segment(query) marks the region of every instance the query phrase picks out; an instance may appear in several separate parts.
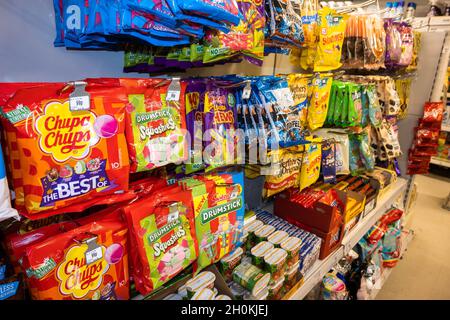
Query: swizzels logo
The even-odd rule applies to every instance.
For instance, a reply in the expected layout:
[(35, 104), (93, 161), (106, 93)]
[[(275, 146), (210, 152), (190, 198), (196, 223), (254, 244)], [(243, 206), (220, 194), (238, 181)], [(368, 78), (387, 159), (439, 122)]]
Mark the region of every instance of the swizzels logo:
[(37, 118), (35, 125), (37, 131), (39, 135), (39, 146), (43, 152), (52, 155), (53, 159), (59, 162), (64, 162), (71, 158), (82, 159), (86, 157), (90, 151), (90, 147), (98, 143), (99, 139), (93, 128), (96, 117), (92, 112), (88, 111), (77, 112), (71, 113), (69, 106), (69, 101), (62, 103), (54, 101), (47, 104), (44, 109), (44, 113)]
[[(57, 272), (57, 277), (60, 282), (59, 289), (62, 294), (67, 295), (71, 295), (77, 299), (83, 298), (85, 296), (91, 291), (96, 290), (102, 284), (103, 276), (109, 269), (109, 265), (104, 259), (100, 259), (88, 265), (86, 263), (85, 255), (87, 248), (87, 244), (72, 246), (66, 254), (64, 261), (59, 266)], [(101, 246), (103, 253), (103, 257), (105, 253), (105, 248)]]

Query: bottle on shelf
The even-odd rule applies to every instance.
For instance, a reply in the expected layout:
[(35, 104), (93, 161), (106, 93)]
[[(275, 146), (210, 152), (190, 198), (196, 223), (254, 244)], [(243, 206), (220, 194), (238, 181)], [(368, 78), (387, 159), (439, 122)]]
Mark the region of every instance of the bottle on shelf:
[(397, 10), (399, 3), (400, 2), (394, 2), (392, 5), (392, 7), (389, 14), (389, 18), (395, 18), (396, 16)]
[(393, 3), (391, 2), (387, 2), (386, 5), (385, 10), (386, 8), (386, 10), (383, 16), (385, 18), (389, 18), (390, 16), (391, 11), (392, 9)]
[(403, 19), (404, 9), (405, 3), (404, 1), (400, 1), (399, 3), (398, 1), (398, 5), (396, 11), (396, 20), (400, 20), (399, 21)]

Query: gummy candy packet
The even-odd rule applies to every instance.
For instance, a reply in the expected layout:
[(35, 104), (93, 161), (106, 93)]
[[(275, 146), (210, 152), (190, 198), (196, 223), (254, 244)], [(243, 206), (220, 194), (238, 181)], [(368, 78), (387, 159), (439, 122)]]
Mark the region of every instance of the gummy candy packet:
[(223, 81), (211, 79), (207, 83), (204, 101), (204, 111), (203, 115), (204, 133), (204, 162), (207, 166), (206, 171), (231, 164), (235, 163), (235, 135), (237, 118), (235, 110), (236, 106), (236, 87), (233, 87), (233, 83), (229, 81)]
[(178, 182), (186, 190), (190, 190), (193, 200), (195, 219), (195, 227), (199, 252), (198, 258), (194, 265), (194, 272), (197, 273), (206, 267), (218, 261), (224, 256), (242, 244), (244, 220), (244, 179), (243, 172), (229, 172), (211, 175), (195, 176)]
[(185, 94), (186, 116), (186, 126), (190, 136), (189, 162), (185, 164), (185, 172), (188, 174), (203, 169), (204, 165), (202, 160), (203, 142), (203, 118), (206, 84), (203, 79), (192, 79), (188, 81)]
[(400, 29), (400, 24), (391, 20), (393, 19), (385, 19), (384, 25), (386, 33), (386, 47), (385, 64), (387, 68), (392, 68), (398, 65), (400, 61), (402, 54), (402, 37)]
[(303, 145), (288, 148), (270, 151), (269, 157), (272, 157), (274, 152), (278, 154), (271, 159), (277, 159), (278, 161), (274, 162), (272, 161), (270, 170), (264, 170), (264, 167), (261, 168), (261, 174), (266, 175), (266, 178), (264, 184), (263, 194), (265, 197), (269, 197), (291, 187), (298, 187), (300, 171), (302, 164)]
[(183, 191), (179, 186), (163, 188), (125, 207), (124, 211), (130, 230), (131, 245), (135, 249), (133, 255), (133, 277), (138, 291), (145, 296), (173, 278), (196, 260), (198, 255), (198, 249), (195, 231), (192, 197), (189, 192)]
[(362, 114), (362, 108), (361, 93), (360, 86), (349, 82), (348, 87), (348, 92), (349, 96), (348, 103), (348, 110), (347, 117), (344, 122), (348, 126), (356, 126), (361, 124)]
[(311, 48), (315, 47), (318, 39), (317, 34), (318, 36), (318, 28), (317, 24), (318, 16), (318, 0), (304, 0), (301, 4), (300, 12), (301, 18), (304, 37), (304, 46)]
[(22, 262), (22, 267), (25, 272), (31, 295), (33, 300), (47, 300), (51, 299), (64, 300), (128, 300), (130, 287), (128, 269), (128, 256), (127, 227), (117, 214), (115, 218), (111, 217), (97, 220), (49, 237), (27, 247)]
[(331, 87), (332, 81), (332, 76), (325, 74), (320, 74), (313, 79), (313, 84), (312, 95), (308, 112), (307, 118), (308, 126), (310, 130), (314, 130), (322, 127), (325, 121), (327, 115), (328, 109), (329, 95)]
[(237, 54), (242, 54), (249, 57), (248, 61), (261, 66), (264, 54), (264, 35), (263, 30), (265, 23), (263, 2), (257, 2), (237, 0), (238, 8), (242, 17), (238, 25), (230, 28), (229, 32), (212, 31), (208, 31), (205, 37), (206, 43), (206, 47), (203, 60), (204, 63), (213, 62), (219, 60), (226, 59)]
[(366, 32), (364, 56), (364, 68), (370, 70), (376, 70), (385, 67), (384, 60), (385, 62), (386, 39), (386, 35), (383, 20), (377, 15), (371, 15), (366, 17), (365, 22), (365, 28)]
[(124, 89), (117, 86), (87, 86), (86, 91), (90, 96), (83, 104), (86, 110), (72, 111), (70, 104), (71, 87), (63, 84), (46, 84), (41, 86), (26, 88), (17, 91), (3, 109), (5, 118), (9, 121), (19, 152), (19, 161), (21, 170), (29, 174), (18, 177), (12, 171), (13, 178), (22, 178), (24, 208), (19, 208), (22, 214), (35, 217), (39, 214), (51, 214), (56, 209), (66, 208), (70, 205), (96, 198), (99, 202), (108, 201), (128, 189), (128, 178), (129, 166), (128, 153), (124, 152), (126, 143), (125, 137), (124, 110), (126, 102), (126, 95)]
[[(144, 85), (139, 87), (130, 80), (123, 79), (122, 84), (127, 88), (129, 101), (126, 114), (126, 131), (131, 164), (131, 172), (150, 170), (171, 163), (180, 163), (186, 160), (188, 156), (187, 146), (185, 139), (186, 122), (185, 99), (186, 82), (175, 78), (171, 81), (170, 79), (149, 79)], [(176, 90), (171, 90), (172, 85), (179, 86)]]
[(322, 137), (313, 138), (315, 137), (307, 137), (307, 141), (310, 142), (304, 146), (305, 150), (303, 155), (300, 175), (299, 178), (299, 187), (300, 191), (312, 185), (319, 179), (320, 175), (321, 164), (322, 154)]
[(314, 62), (314, 71), (317, 72), (329, 71), (337, 69), (342, 66), (341, 57), (342, 48), (346, 26), (347, 14), (337, 14), (335, 10), (326, 7), (319, 10), (318, 17), (319, 39), (316, 56)]
[(400, 27), (401, 41), (401, 53), (400, 58), (398, 64), (401, 67), (405, 67), (409, 66), (412, 62), (413, 57), (413, 53), (414, 47), (413, 49), (414, 41), (414, 35), (412, 27), (406, 23), (403, 22)]

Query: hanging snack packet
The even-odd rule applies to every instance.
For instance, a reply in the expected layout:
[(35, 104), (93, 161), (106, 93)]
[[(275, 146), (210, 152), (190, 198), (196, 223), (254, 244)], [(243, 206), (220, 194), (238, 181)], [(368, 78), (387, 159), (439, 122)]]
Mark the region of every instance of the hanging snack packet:
[(369, 116), (370, 110), (369, 101), (367, 93), (367, 86), (363, 85), (360, 86), (361, 96), (362, 114), (362, 118), (360, 124), (363, 128), (369, 125), (370, 125), (370, 114)]
[(383, 115), (377, 94), (376, 90), (375, 85), (370, 85), (366, 87), (366, 92), (369, 103), (369, 115), (370, 121), (372, 125), (373, 126), (377, 128), (381, 126)]
[(401, 48), (401, 55), (398, 64), (401, 67), (407, 67), (412, 63), (413, 55), (413, 51), (414, 37), (413, 28), (409, 25), (407, 23), (403, 22), (400, 27), (401, 41), (402, 39)]
[(235, 88), (230, 87), (231, 83), (226, 81), (222, 82), (212, 79), (207, 82), (204, 103), (204, 112), (203, 116), (204, 132), (204, 162), (207, 166), (207, 171), (235, 163), (235, 133), (237, 120), (235, 110), (236, 105)]
[(364, 133), (358, 135), (357, 137), (359, 141), (361, 157), (366, 169), (366, 171), (373, 171), (373, 170), (375, 166), (375, 158), (370, 146), (369, 137), (368, 133), (366, 132), (362, 132)]
[(308, 99), (308, 83), (312, 75), (302, 74), (289, 74), (287, 77), (287, 81), (290, 89), (292, 93), (295, 105), (299, 113), (300, 119), (300, 124), (302, 128), (307, 128)]
[(133, 277), (137, 289), (141, 294), (145, 295), (158, 288), (182, 271), (197, 259), (197, 242), (196, 238), (192, 199), (190, 192), (182, 191), (180, 187), (174, 186), (157, 191), (153, 194), (125, 207), (124, 211), (131, 231), (134, 259)]
[(365, 43), (364, 58), (364, 68), (370, 70), (377, 70), (385, 67), (384, 63), (385, 57), (386, 39), (386, 35), (382, 19), (377, 15), (366, 16), (365, 23), (366, 39)]
[(231, 27), (228, 33), (212, 30), (208, 31), (205, 37), (206, 45), (203, 61), (205, 63), (214, 62), (220, 60), (227, 59), (238, 54), (243, 54), (249, 61), (258, 65), (262, 65), (262, 61), (264, 56), (264, 36), (263, 29), (265, 24), (264, 13), (264, 2), (252, 2), (237, 0), (237, 4), (242, 18), (237, 26)]
[(26, 273), (32, 298), (36, 300), (47, 300), (51, 299), (60, 300), (129, 300), (129, 292), (127, 226), (116, 215), (116, 219), (109, 218), (88, 223), (77, 228), (50, 237), (40, 242), (27, 246), (25, 255), (22, 261), (22, 266)]
[(332, 76), (322, 74), (313, 79), (313, 83), (312, 96), (307, 116), (308, 126), (310, 130), (314, 130), (322, 127), (325, 121), (327, 114), (328, 109), (329, 95), (331, 87), (332, 81)]
[(349, 87), (348, 91), (349, 97), (348, 102), (348, 108), (347, 119), (345, 119), (345, 126), (356, 126), (361, 124), (362, 114), (362, 108), (361, 93), (360, 86), (356, 84), (350, 83), (348, 87)]
[(186, 174), (189, 174), (205, 168), (202, 160), (203, 142), (203, 115), (206, 84), (203, 79), (193, 79), (188, 81), (185, 94), (186, 116), (186, 126), (190, 136), (189, 155), (189, 160), (185, 167)]
[(341, 67), (342, 63), (340, 62), (343, 42), (346, 26), (347, 14), (337, 14), (335, 10), (326, 7), (319, 10), (318, 23), (318, 27), (320, 31), (316, 57), (314, 61), (314, 71), (317, 72), (329, 71), (337, 69)]
[(318, 0), (305, 0), (301, 2), (300, 14), (301, 18), (304, 37), (304, 46), (310, 48), (314, 48), (318, 41), (318, 28), (317, 24), (318, 16)]
[(265, 197), (269, 197), (282, 191), (289, 188), (298, 186), (300, 171), (302, 163), (303, 146), (297, 146), (286, 149), (272, 150), (271, 153), (276, 152), (280, 153), (278, 154), (279, 163), (272, 163), (271, 166), (276, 168), (271, 172), (266, 172), (261, 169), (261, 174), (266, 174), (263, 193)]
[(299, 15), (294, 9), (292, 2), (288, 0), (271, 0), (271, 6), (274, 13), (274, 19), (271, 32), (272, 39), (281, 43), (286, 42), (291, 45), (298, 47), (302, 47), (304, 42), (304, 37), (301, 17)]
[(406, 117), (408, 112), (409, 100), (410, 95), (411, 83), (412, 79), (410, 78), (402, 78), (404, 79), (399, 79), (395, 80), (395, 87), (399, 97), (400, 103), (400, 108), (398, 116), (400, 120)]
[(397, 115), (400, 111), (401, 104), (400, 103), (400, 99), (395, 87), (395, 83), (393, 79), (389, 77), (387, 77), (385, 81), (385, 115)]
[(322, 153), (321, 149), (322, 143), (322, 138), (315, 138), (311, 137), (306, 139), (310, 142), (304, 146), (305, 150), (303, 155), (300, 175), (299, 179), (299, 187), (300, 191), (310, 186), (315, 183), (318, 179), (320, 175), (321, 161)]
[(321, 167), (324, 183), (329, 183), (333, 184), (336, 183), (336, 160), (335, 153), (336, 149), (335, 147), (335, 143), (329, 140), (325, 140), (322, 144), (322, 160)]
[(360, 141), (358, 138), (358, 134), (350, 134), (349, 136), (350, 148), (350, 170), (352, 175), (355, 176), (362, 174), (365, 170), (365, 168), (360, 149)]
[(426, 123), (441, 123), (443, 118), (443, 112), (444, 108), (442, 102), (426, 102), (424, 106), (424, 111), (423, 122)]
[(392, 21), (392, 19), (386, 19), (384, 24), (386, 32), (386, 49), (385, 64), (387, 68), (392, 68), (398, 65), (400, 61), (402, 54), (402, 37), (400, 29), (400, 24)]
[(207, 18), (213, 21), (225, 23), (231, 25), (238, 25), (241, 18), (236, 0), (223, 0), (215, 1), (214, 3), (202, 0), (192, 0), (188, 1), (176, 0), (176, 4), (184, 13)]
[(144, 171), (163, 166), (169, 163), (180, 163), (188, 158), (187, 146), (185, 140), (185, 131), (186, 127), (185, 112), (185, 98), (186, 82), (175, 78), (171, 81), (168, 79), (149, 79), (145, 85), (137, 89), (131, 84), (128, 90), (130, 94), (128, 95), (129, 103), (126, 114), (126, 118), (127, 124), (126, 129), (128, 146), (131, 162), (131, 171), (134, 172)]
[[(14, 129), (20, 157), (20, 168), (28, 174), (22, 176), (24, 195), (24, 205), (26, 210), (23, 214), (34, 215), (65, 207), (75, 203), (99, 197), (99, 202), (114, 198), (114, 194), (119, 195), (128, 189), (128, 174), (129, 170), (128, 153), (124, 152), (125, 140), (123, 119), (126, 97), (124, 89), (117, 86), (108, 86), (86, 87), (82, 84), (76, 86), (76, 91), (71, 93), (64, 84), (49, 84), (43, 86), (21, 89), (8, 101), (4, 109), (4, 116)], [(75, 100), (80, 104), (74, 105)]]

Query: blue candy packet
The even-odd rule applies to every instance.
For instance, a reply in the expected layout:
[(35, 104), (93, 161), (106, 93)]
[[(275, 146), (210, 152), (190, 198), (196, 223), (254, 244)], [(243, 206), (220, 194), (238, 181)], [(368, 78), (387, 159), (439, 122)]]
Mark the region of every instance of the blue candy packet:
[(172, 0), (176, 2), (177, 7), (181, 9), (185, 14), (192, 14), (197, 16), (201, 16), (217, 22), (234, 25), (238, 25), (242, 17), (241, 18), (236, 0), (213, 0), (215, 1), (207, 0)]

